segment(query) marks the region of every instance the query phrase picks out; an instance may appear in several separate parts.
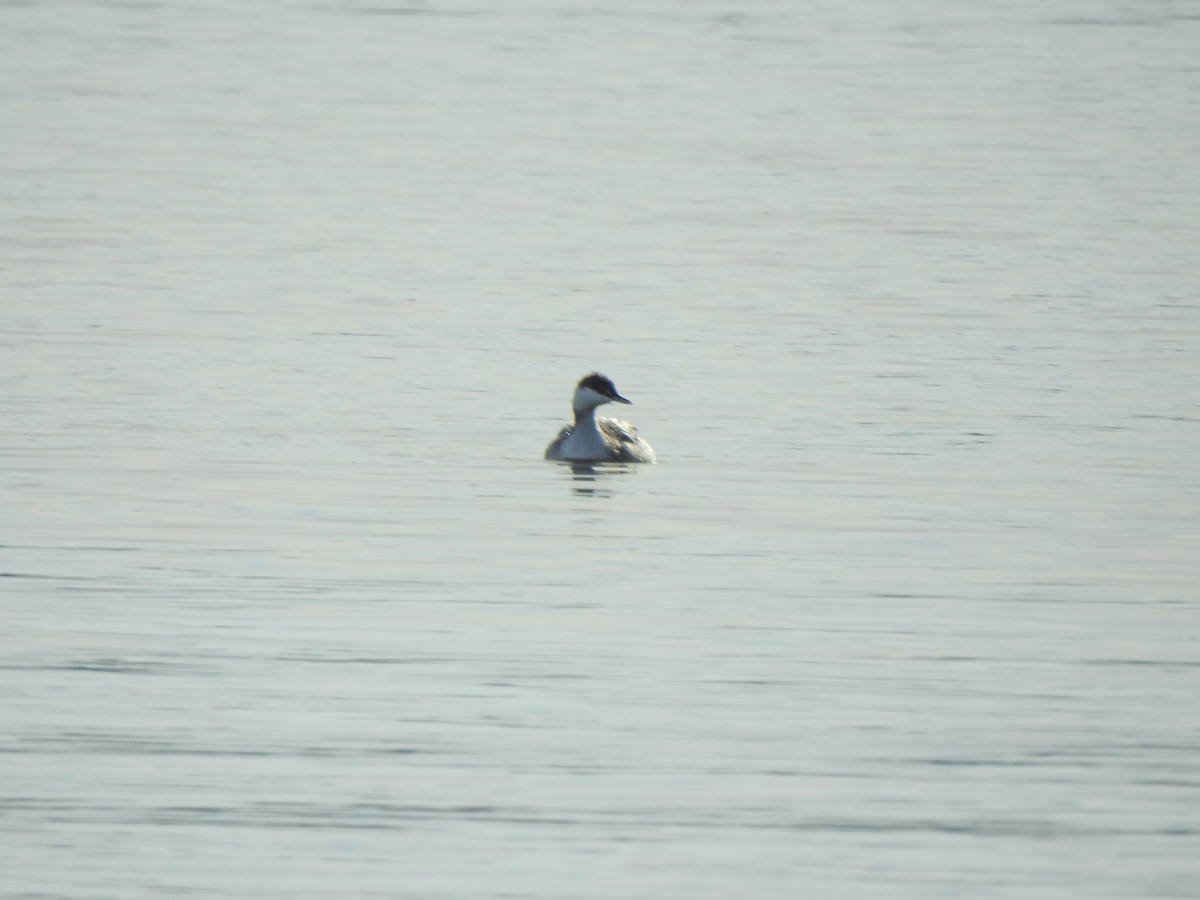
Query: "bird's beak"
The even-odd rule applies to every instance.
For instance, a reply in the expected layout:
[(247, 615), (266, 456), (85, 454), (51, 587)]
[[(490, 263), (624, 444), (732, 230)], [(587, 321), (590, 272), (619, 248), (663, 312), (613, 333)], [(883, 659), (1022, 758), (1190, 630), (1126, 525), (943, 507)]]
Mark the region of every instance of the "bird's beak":
[(618, 394), (614, 393), (612, 399), (617, 402), (632, 405), (632, 401)]

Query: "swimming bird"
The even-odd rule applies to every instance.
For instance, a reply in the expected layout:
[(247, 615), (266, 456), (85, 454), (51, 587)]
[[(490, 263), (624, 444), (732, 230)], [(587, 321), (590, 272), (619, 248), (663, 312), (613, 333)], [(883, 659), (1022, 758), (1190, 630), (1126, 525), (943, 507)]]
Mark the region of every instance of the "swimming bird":
[(573, 396), (574, 424), (565, 426), (545, 450), (545, 459), (578, 462), (656, 462), (656, 456), (652, 447), (639, 436), (635, 427), (624, 421), (595, 416), (595, 410), (601, 405), (612, 402), (627, 404), (633, 403), (619, 394), (612, 381), (602, 374), (594, 372), (580, 379)]

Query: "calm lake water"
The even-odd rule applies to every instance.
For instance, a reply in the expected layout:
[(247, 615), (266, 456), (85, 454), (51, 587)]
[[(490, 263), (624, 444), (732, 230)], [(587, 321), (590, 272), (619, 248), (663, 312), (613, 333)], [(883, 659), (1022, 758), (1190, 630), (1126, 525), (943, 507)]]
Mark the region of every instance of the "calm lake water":
[[(1200, 884), (1200, 265), (1200, 17), (1193, 2), (865, 2), (535, 2), (28, 3), (0, 4), (0, 343), (0, 641), (0, 894), (6, 897), (751, 898), (1194, 898)], [(612, 376), (661, 464), (580, 471), (540, 460), (580, 376), (596, 368)]]

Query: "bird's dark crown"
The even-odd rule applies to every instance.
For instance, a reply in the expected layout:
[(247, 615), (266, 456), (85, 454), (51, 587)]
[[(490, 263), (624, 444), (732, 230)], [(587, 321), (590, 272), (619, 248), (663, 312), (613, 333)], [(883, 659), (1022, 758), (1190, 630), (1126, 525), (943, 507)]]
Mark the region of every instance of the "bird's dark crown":
[(612, 381), (607, 377), (597, 372), (593, 372), (583, 378), (578, 384), (578, 388), (588, 388), (604, 396), (612, 397), (617, 395), (617, 391)]

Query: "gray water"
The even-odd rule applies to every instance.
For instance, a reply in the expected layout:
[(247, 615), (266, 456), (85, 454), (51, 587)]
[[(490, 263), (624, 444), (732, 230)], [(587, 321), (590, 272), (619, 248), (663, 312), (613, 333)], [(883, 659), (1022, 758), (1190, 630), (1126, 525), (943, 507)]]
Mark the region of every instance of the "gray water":
[[(1200, 346), (1200, 17), (1193, 2), (612, 2), (49, 3), (0, 5), (0, 327), (0, 573), (0, 893), (7, 897), (789, 898), (900, 897), (1159, 898), (1200, 894), (1200, 554), (1197, 549)], [(660, 465), (577, 470), (541, 461), (580, 375), (603, 370), (636, 405), (621, 408), (658, 450)]]

